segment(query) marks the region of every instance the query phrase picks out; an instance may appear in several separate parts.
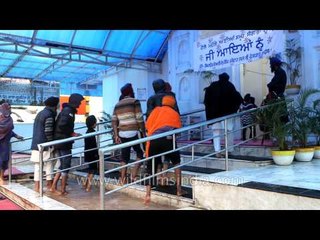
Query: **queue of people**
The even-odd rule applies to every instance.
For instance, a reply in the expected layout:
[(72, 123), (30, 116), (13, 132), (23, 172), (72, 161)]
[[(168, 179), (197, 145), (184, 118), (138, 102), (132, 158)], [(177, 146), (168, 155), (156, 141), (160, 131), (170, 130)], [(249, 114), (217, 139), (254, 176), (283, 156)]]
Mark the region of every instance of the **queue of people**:
[[(167, 132), (182, 127), (180, 112), (175, 95), (172, 91), (170, 84), (162, 79), (158, 79), (152, 82), (154, 94), (148, 98), (147, 103), (146, 119), (144, 120), (140, 101), (135, 98), (134, 89), (131, 83), (125, 84), (120, 90), (120, 97), (114, 108), (112, 116), (112, 126), (115, 144), (125, 143), (145, 137)], [(34, 190), (39, 192), (39, 144), (55, 140), (60, 140), (81, 135), (74, 132), (75, 115), (77, 110), (84, 98), (81, 94), (74, 93), (69, 96), (69, 102), (63, 105), (62, 110), (58, 115), (59, 98), (51, 97), (45, 100), (45, 108), (37, 114), (33, 127), (33, 132), (31, 160), (34, 164)], [(151, 189), (167, 176), (162, 174), (158, 178), (150, 176), (154, 173), (168, 169), (170, 162), (174, 167), (181, 163), (180, 154), (178, 150), (165, 155), (163, 158), (157, 156), (152, 162), (152, 157), (161, 153), (174, 150), (177, 145), (173, 137), (169, 136), (149, 141), (143, 147), (139, 144), (121, 149), (120, 163), (122, 167), (130, 162), (131, 147), (136, 152), (136, 161), (150, 157), (146, 164), (146, 172), (144, 177), (150, 177), (145, 183), (146, 189), (145, 204), (149, 204), (151, 200)], [(204, 100), (206, 119), (210, 120), (257, 107), (252, 96), (248, 93), (242, 98), (239, 92), (229, 80), (230, 76), (225, 72), (219, 75), (219, 80), (211, 83), (205, 90)], [(46, 173), (47, 189), (53, 193), (64, 195), (68, 193), (66, 189), (69, 169), (71, 165), (73, 142), (69, 142), (44, 149), (43, 153), (44, 169)], [(8, 149), (9, 140), (13, 137), (22, 140), (22, 136), (16, 134), (13, 130), (13, 121), (10, 115), (10, 105), (2, 100), (0, 106), (0, 185), (4, 184), (4, 172), (8, 167), (9, 156)], [(86, 191), (90, 192), (94, 173), (98, 172), (98, 162), (99, 156), (95, 137), (84, 138), (84, 153), (85, 161), (88, 165), (88, 175), (83, 187)], [(268, 86), (269, 94), (275, 94), (279, 97), (284, 98), (284, 90), (286, 83), (286, 75), (281, 66), (281, 61), (276, 58), (270, 58), (270, 68), (275, 74)], [(221, 121), (210, 126), (213, 134), (213, 149), (217, 152), (216, 157), (224, 157), (221, 153), (221, 137), (224, 126)], [(127, 168), (122, 168), (120, 172), (120, 185), (138, 180), (141, 163), (134, 165), (131, 176), (127, 174)], [(242, 131), (242, 139), (246, 141), (247, 126), (251, 126), (254, 122), (254, 114), (245, 114), (241, 117)], [(181, 185), (181, 168), (174, 168), (176, 192), (179, 197), (185, 194)], [(227, 126), (229, 152), (232, 154), (234, 121), (229, 120)], [(93, 114), (86, 118), (87, 133), (93, 133), (97, 124), (97, 119)], [(58, 158), (60, 163), (59, 171), (54, 175), (53, 170)], [(250, 138), (256, 136), (256, 128), (250, 128)], [(59, 191), (57, 185), (61, 178), (61, 188)], [(57, 159), (50, 162), (50, 158)]]

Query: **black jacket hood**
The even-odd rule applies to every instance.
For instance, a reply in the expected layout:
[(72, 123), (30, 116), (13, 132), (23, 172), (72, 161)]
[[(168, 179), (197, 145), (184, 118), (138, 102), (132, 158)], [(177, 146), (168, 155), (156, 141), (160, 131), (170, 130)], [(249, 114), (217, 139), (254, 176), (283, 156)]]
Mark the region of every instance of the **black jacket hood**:
[(155, 93), (161, 92), (165, 92), (165, 81), (161, 79), (156, 79), (158, 80), (153, 81), (153, 88)]

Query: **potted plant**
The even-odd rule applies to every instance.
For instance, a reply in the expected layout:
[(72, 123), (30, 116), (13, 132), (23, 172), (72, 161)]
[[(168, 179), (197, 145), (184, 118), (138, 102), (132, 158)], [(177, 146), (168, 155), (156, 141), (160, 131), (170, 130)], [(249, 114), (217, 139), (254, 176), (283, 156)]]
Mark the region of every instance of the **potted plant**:
[(291, 127), (292, 125), (292, 138), (294, 142), (294, 145), (297, 145), (295, 158), (299, 161), (311, 161), (313, 157), (314, 153), (314, 148), (308, 146), (308, 135), (312, 132), (314, 121), (312, 117), (314, 111), (312, 107), (311, 97), (315, 94), (319, 93), (320, 91), (316, 89), (306, 89), (301, 91), (299, 95), (292, 105), (290, 109), (290, 118), (292, 122)]
[(312, 108), (312, 115), (310, 120), (311, 122), (311, 130), (316, 136), (316, 140), (314, 156), (315, 159), (320, 159), (320, 99), (315, 99), (317, 100), (313, 101)]
[(271, 137), (275, 139), (278, 145), (278, 149), (273, 150), (271, 152), (274, 162), (278, 165), (290, 165), (294, 158), (295, 150), (290, 150), (286, 141), (286, 137), (289, 135), (291, 127), (289, 122), (287, 120), (288, 115), (287, 108), (287, 102), (283, 100), (275, 99), (273, 100), (269, 100), (266, 106), (258, 110), (256, 117), (258, 124), (263, 124), (265, 128), (269, 130)]
[(297, 39), (289, 39), (287, 40), (286, 41), (286, 48), (285, 50), (286, 62), (283, 62), (287, 71), (288, 77), (288, 83), (286, 87), (286, 93), (289, 94), (295, 94), (299, 93), (301, 87), (298, 83), (298, 81), (301, 75), (301, 47), (300, 47)]

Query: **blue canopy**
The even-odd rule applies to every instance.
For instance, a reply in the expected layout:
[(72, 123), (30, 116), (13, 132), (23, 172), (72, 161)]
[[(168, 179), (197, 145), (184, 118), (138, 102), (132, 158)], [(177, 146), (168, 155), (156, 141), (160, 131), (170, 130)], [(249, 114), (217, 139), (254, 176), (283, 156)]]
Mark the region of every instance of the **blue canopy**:
[[(161, 63), (167, 48), (167, 42), (170, 32), (169, 30), (0, 30), (0, 77), (15, 78), (24, 78), (32, 80), (49, 81), (70, 81), (79, 83), (83, 82), (90, 84), (89, 80), (98, 74), (115, 66), (128, 68), (133, 67), (137, 68), (136, 63), (146, 62), (151, 63)], [(139, 64), (146, 69), (147, 64)], [(91, 84), (97, 83), (93, 81)]]

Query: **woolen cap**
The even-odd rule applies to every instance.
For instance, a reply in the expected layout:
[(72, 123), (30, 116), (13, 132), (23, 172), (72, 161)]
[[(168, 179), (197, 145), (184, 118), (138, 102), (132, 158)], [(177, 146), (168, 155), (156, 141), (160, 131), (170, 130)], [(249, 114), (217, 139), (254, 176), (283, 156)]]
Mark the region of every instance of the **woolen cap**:
[(131, 94), (133, 94), (133, 90), (132, 85), (131, 83), (129, 83), (125, 84), (121, 89), (121, 92), (123, 96), (133, 95)]
[(56, 107), (57, 106), (59, 102), (59, 98), (57, 97), (52, 97), (54, 96), (47, 98), (44, 102), (45, 106), (54, 107)]
[(157, 79), (155, 80), (154, 80), (152, 84), (153, 86), (154, 92), (156, 93), (161, 91), (165, 91), (166, 87), (165, 81), (162, 79)]
[(74, 93), (70, 95), (69, 100), (69, 104), (74, 107), (76, 107), (80, 106), (82, 100), (84, 100), (84, 98), (81, 94), (75, 93)]

